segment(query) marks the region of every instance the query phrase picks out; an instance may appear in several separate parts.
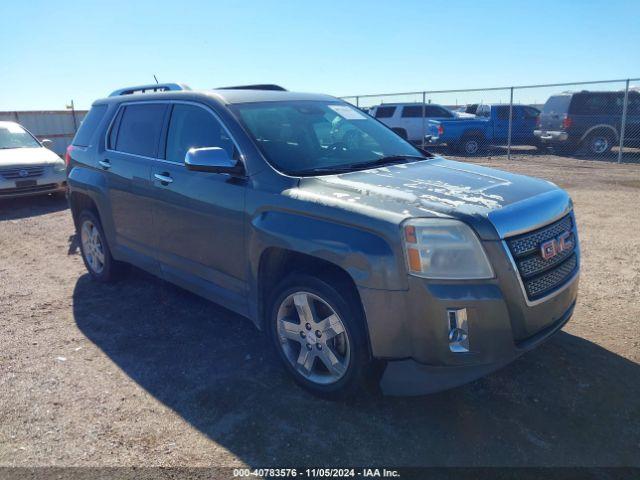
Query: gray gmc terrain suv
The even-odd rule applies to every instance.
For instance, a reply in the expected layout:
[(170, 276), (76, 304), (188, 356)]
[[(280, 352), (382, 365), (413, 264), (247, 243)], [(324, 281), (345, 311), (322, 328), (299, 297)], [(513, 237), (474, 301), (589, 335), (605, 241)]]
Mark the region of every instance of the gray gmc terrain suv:
[(416, 149), (377, 120), (331, 96), (288, 92), (278, 86), (260, 85), (197, 92), (177, 83), (124, 88), (95, 102), (66, 154), (70, 204), (86, 266), (95, 281), (111, 281), (130, 263), (215, 302), (250, 319), (269, 336), (283, 364), (297, 382), (316, 394), (335, 398), (354, 394), (363, 386), (379, 385), (388, 394), (423, 394), (459, 385), (503, 366), (561, 329), (571, 316), (577, 297), (580, 254), (571, 198), (550, 182), (449, 160)]

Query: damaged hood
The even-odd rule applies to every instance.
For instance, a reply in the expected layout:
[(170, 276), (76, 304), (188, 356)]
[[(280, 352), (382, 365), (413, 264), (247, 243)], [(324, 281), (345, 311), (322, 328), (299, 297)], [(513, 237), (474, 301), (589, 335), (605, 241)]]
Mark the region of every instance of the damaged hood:
[(295, 192), (289, 192), (292, 196), (335, 206), (400, 220), (410, 217), (422, 217), (439, 216), (458, 218), (471, 224), (482, 237), (488, 239), (502, 238), (530, 229), (570, 208), (570, 199), (566, 193), (550, 182), (471, 164), (452, 161), (437, 157), (433, 159), (335, 175), (303, 178)]

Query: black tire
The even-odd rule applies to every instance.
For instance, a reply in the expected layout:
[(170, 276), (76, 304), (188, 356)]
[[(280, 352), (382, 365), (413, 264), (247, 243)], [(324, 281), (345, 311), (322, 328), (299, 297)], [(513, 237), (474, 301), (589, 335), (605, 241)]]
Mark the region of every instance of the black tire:
[[(310, 275), (293, 273), (287, 277), (275, 287), (270, 297), (267, 312), (268, 331), (271, 342), (286, 369), (298, 384), (316, 396), (334, 400), (353, 398), (368, 384), (372, 370), (368, 349), (361, 309), (356, 300), (346, 293), (348, 289), (338, 289), (327, 281)], [(325, 384), (314, 382), (307, 378), (295, 367), (285, 351), (287, 344), (295, 347), (296, 342), (282, 340), (278, 331), (278, 312), (292, 294), (301, 292), (313, 294), (328, 304), (338, 316), (344, 327), (350, 350), (349, 360), (343, 375), (336, 382)], [(312, 365), (322, 370), (321, 360), (315, 356)], [(313, 342), (315, 338), (311, 329), (308, 341)], [(304, 344), (300, 343), (299, 351), (304, 351)]]
[(482, 136), (473, 134), (475, 135), (468, 135), (464, 136), (460, 141), (459, 145), (460, 153), (466, 156), (470, 156), (477, 155), (484, 149), (485, 145), (485, 140)]
[[(105, 283), (113, 282), (121, 278), (126, 269), (127, 265), (113, 259), (100, 221), (97, 215), (92, 210), (83, 210), (78, 217), (77, 228), (77, 236), (83, 261), (89, 273), (94, 280)], [(94, 226), (101, 242), (104, 261), (102, 263), (102, 268), (98, 269), (93, 266), (90, 257), (90, 253), (85, 251), (86, 247), (83, 241), (83, 228), (87, 222)]]
[(601, 130), (590, 133), (588, 137), (583, 142), (583, 146), (587, 154), (595, 156), (605, 156), (610, 153), (614, 142), (614, 135), (610, 132)]
[(398, 135), (405, 140), (408, 140), (408, 135), (406, 130), (402, 128), (392, 128), (392, 132), (393, 131)]

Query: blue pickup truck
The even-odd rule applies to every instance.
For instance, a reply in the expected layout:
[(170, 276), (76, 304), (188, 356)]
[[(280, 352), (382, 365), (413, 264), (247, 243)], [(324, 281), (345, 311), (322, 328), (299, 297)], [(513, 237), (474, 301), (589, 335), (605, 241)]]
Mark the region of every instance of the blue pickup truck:
[[(452, 120), (429, 121), (427, 131), (426, 140), (429, 145), (446, 145), (453, 151), (469, 155), (475, 154), (489, 145), (506, 145), (508, 140), (509, 120), (509, 105), (482, 105), (478, 106), (476, 117)], [(539, 141), (533, 134), (540, 112), (537, 108), (525, 105), (513, 105), (512, 112), (512, 145), (531, 145), (538, 146)]]

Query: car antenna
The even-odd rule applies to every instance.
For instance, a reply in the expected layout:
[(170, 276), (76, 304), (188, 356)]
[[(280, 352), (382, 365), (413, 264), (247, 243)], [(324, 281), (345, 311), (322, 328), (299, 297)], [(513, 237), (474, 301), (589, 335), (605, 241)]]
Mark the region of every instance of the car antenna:
[(155, 74), (153, 76), (156, 83), (157, 84), (159, 84), (159, 82)]

